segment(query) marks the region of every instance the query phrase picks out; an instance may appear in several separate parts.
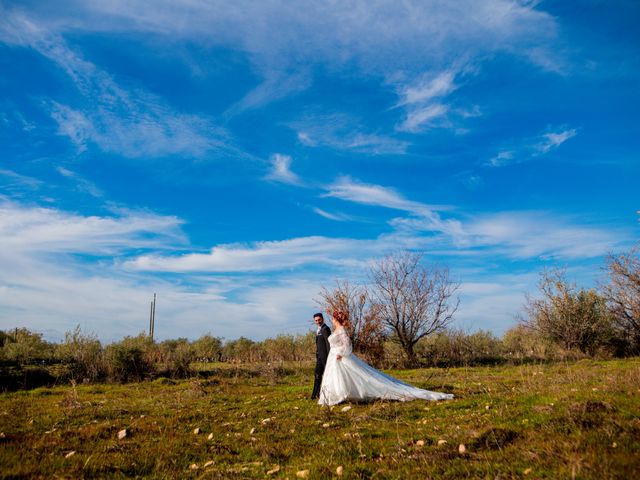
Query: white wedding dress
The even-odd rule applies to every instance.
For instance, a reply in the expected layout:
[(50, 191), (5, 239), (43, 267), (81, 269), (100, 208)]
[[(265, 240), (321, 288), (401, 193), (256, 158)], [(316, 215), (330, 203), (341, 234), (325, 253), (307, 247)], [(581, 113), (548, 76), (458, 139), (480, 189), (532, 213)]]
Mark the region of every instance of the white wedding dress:
[[(424, 390), (410, 385), (383, 373), (372, 367), (352, 353), (351, 340), (343, 327), (337, 327), (329, 337), (330, 350), (322, 381), (319, 400), (319, 405), (335, 405), (347, 400), (358, 401), (368, 401), (378, 399), (406, 401), (417, 399), (432, 400), (452, 399), (454, 395)], [(337, 360), (338, 355), (342, 356), (342, 360)]]

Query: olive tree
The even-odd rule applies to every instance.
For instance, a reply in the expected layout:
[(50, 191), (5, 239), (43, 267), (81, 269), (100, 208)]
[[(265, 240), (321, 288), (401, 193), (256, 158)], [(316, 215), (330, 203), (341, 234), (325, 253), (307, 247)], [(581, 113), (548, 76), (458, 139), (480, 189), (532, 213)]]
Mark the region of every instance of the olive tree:
[(379, 306), (382, 322), (392, 334), (390, 339), (398, 343), (403, 351), (408, 365), (418, 364), (414, 347), (421, 339), (446, 328), (451, 322), (459, 304), (459, 300), (455, 295), (460, 285), (451, 280), (448, 269), (436, 266), (426, 267), (421, 264), (422, 254), (403, 251), (388, 256), (375, 262), (370, 271), (373, 301)]

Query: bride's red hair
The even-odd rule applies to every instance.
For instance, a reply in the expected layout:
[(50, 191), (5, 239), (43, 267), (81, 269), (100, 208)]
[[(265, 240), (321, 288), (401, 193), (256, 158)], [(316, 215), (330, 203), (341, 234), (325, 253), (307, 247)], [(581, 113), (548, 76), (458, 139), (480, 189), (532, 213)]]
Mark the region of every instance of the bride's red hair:
[(342, 326), (345, 328), (349, 328), (350, 327), (349, 316), (347, 312), (340, 310), (335, 310), (332, 315), (335, 320)]

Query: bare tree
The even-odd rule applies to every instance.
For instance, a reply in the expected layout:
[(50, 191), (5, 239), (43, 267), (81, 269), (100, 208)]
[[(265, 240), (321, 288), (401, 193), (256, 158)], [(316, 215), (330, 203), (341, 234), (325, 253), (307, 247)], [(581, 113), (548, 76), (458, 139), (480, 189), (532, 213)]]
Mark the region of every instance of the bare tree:
[(369, 360), (379, 359), (383, 355), (384, 327), (382, 323), (380, 314), (381, 310), (380, 306), (372, 301), (371, 296), (366, 286), (352, 284), (347, 280), (337, 280), (334, 289), (323, 287), (320, 293), (320, 303), (324, 310), (330, 313), (334, 311), (343, 311), (348, 313), (350, 324), (350, 334), (354, 351), (362, 354)]
[(523, 321), (526, 325), (536, 331), (548, 340), (558, 344), (567, 350), (578, 350), (584, 353), (594, 354), (598, 348), (607, 345), (611, 338), (611, 318), (607, 311), (605, 299), (594, 290), (578, 289), (575, 285), (567, 281), (563, 270), (543, 271), (540, 276), (539, 286), (540, 298), (527, 297), (525, 307), (528, 317)]
[(391, 339), (399, 343), (405, 355), (407, 363), (412, 366), (418, 364), (414, 348), (420, 339), (446, 328), (458, 307), (459, 299), (453, 298), (460, 285), (450, 279), (448, 269), (436, 267), (426, 268), (421, 265), (422, 254), (404, 251), (386, 257), (375, 263), (370, 272), (375, 303), (379, 305), (382, 320), (392, 333)]
[(607, 299), (608, 306), (615, 319), (616, 327), (620, 335), (630, 348), (632, 354), (640, 354), (640, 243), (629, 251), (618, 255), (609, 255), (606, 262), (609, 276), (609, 283), (603, 287), (604, 294)]

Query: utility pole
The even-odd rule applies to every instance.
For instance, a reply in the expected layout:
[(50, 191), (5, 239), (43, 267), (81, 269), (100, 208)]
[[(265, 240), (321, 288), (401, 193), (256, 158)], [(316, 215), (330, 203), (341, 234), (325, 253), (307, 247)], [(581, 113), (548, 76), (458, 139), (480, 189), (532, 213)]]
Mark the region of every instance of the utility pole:
[(153, 341), (155, 326), (155, 322), (156, 300), (156, 293), (154, 293), (153, 301), (151, 301), (150, 310), (149, 331), (149, 335), (151, 339), (151, 341)]
[(154, 293), (153, 307), (152, 326), (152, 330), (151, 339), (153, 340), (154, 335), (155, 331), (155, 325), (156, 305), (156, 293)]
[(150, 309), (149, 328), (149, 337), (152, 337), (152, 331), (153, 313), (153, 301), (151, 301), (150, 304)]

